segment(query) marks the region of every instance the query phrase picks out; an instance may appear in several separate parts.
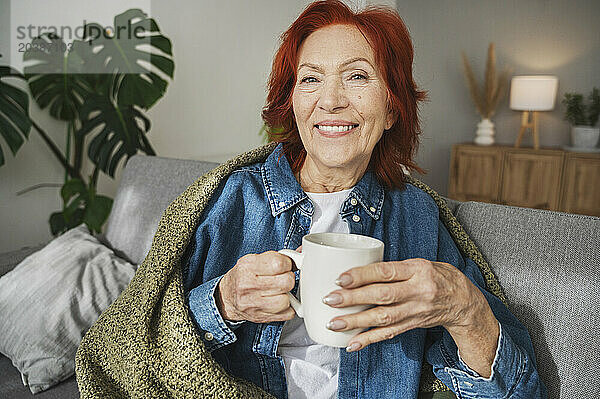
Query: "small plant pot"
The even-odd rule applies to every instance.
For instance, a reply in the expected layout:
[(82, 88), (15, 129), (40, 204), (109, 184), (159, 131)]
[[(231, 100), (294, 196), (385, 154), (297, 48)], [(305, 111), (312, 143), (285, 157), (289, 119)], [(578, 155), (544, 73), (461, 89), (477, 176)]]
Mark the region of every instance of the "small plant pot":
[(588, 149), (595, 148), (599, 140), (600, 136), (600, 128), (595, 128), (587, 126), (573, 126), (571, 129), (571, 141), (572, 147), (577, 148), (583, 148)]

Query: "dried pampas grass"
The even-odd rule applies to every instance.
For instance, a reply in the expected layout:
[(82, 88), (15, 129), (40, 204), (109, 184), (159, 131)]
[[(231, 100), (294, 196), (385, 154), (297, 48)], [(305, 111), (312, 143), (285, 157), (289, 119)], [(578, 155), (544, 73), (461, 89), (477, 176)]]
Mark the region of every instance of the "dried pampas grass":
[(495, 66), (496, 60), (494, 48), (494, 43), (490, 43), (488, 50), (488, 54), (485, 73), (485, 78), (482, 92), (464, 52), (461, 52), (462, 56), (467, 84), (472, 98), (475, 104), (478, 113), (485, 119), (491, 118), (494, 114), (500, 100), (504, 97), (508, 84), (508, 78), (512, 72), (511, 68), (506, 67), (500, 75), (496, 78), (496, 70)]

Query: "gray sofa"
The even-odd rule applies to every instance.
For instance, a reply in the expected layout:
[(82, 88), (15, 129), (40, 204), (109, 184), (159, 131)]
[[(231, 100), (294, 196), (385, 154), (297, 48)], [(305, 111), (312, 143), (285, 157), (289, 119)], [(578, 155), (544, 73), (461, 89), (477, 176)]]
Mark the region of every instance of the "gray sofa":
[[(528, 327), (535, 347), (539, 371), (548, 388), (550, 398), (600, 398), (600, 310), (600, 218), (530, 209), (471, 202), (462, 203), (448, 200), (451, 209), (478, 246), (496, 273), (509, 299), (510, 310)], [(213, 163), (136, 155), (130, 159), (125, 168), (112, 210), (104, 231), (98, 238), (121, 256), (136, 264), (141, 263), (150, 247), (160, 216), (169, 203), (199, 176), (217, 164)], [(35, 396), (22, 384), (20, 375), (9, 359), (0, 354), (0, 398), (24, 398)], [(0, 276), (8, 272), (27, 256), (43, 247), (44, 243), (0, 255)], [(75, 376), (34, 397), (41, 398), (75, 398), (79, 396)]]

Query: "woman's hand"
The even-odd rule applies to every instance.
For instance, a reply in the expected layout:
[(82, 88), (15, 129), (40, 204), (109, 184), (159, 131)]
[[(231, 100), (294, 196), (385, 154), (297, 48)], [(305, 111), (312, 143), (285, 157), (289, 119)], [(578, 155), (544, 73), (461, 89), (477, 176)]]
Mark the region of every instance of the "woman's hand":
[(449, 331), (459, 348), (461, 357), (471, 368), (483, 376), (489, 376), (497, 345), (499, 334), (499, 327), (489, 305), (480, 290), (461, 272), (450, 264), (419, 259), (410, 259), (402, 261), (373, 263), (365, 266), (352, 268), (340, 276), (339, 283), (344, 289), (335, 290), (322, 300), (331, 307), (343, 307), (361, 304), (372, 304), (379, 305), (361, 312), (334, 318), (327, 327), (333, 330), (342, 331), (357, 328), (376, 327), (358, 334), (349, 342), (349, 348), (354, 342), (359, 345), (349, 350), (361, 349), (372, 343), (392, 338), (397, 335), (415, 328), (427, 328), (441, 325)]
[(219, 282), (215, 291), (215, 297), (218, 308), (223, 318), (233, 321), (246, 320), (258, 323), (267, 323), (275, 321), (283, 321), (292, 319), (296, 313), (290, 306), (289, 298), (287, 294), (295, 286), (295, 276), (292, 270), (294, 264), (290, 258), (275, 251), (268, 251), (260, 254), (249, 254), (240, 258), (232, 269), (227, 272)]

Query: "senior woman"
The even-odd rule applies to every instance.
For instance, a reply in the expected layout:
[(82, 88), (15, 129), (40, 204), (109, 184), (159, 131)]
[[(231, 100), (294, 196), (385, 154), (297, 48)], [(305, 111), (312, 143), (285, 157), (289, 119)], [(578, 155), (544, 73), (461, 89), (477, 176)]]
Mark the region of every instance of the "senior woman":
[[(205, 210), (187, 254), (184, 274), (188, 305), (195, 323), (204, 333), (206, 347), (227, 372), (252, 382), (279, 398), (417, 398), (422, 362), (430, 362), (436, 376), (460, 398), (544, 398), (546, 391), (536, 371), (534, 352), (526, 330), (495, 296), (485, 290), (483, 277), (473, 260), (462, 256), (439, 217), (437, 207), (429, 195), (404, 180), (403, 167), (420, 171), (413, 160), (419, 131), (417, 106), (425, 94), (417, 90), (412, 77), (412, 46), (407, 30), (395, 10), (374, 7), (357, 14), (337, 0), (312, 3), (288, 29), (274, 61), (267, 103), (262, 115), (269, 126), (281, 127), (271, 137), (279, 143), (266, 160), (234, 171), (216, 193)], [(378, 238), (385, 243), (384, 261), (350, 269), (338, 278), (339, 288), (322, 299), (333, 308), (369, 303), (373, 308), (331, 320), (326, 327), (338, 331), (366, 327), (370, 329), (354, 336), (345, 350), (314, 343), (308, 336), (303, 323), (295, 314), (285, 293), (297, 290), (298, 274), (291, 259), (275, 251), (284, 248), (298, 248), (304, 235), (317, 232), (355, 233)]]

